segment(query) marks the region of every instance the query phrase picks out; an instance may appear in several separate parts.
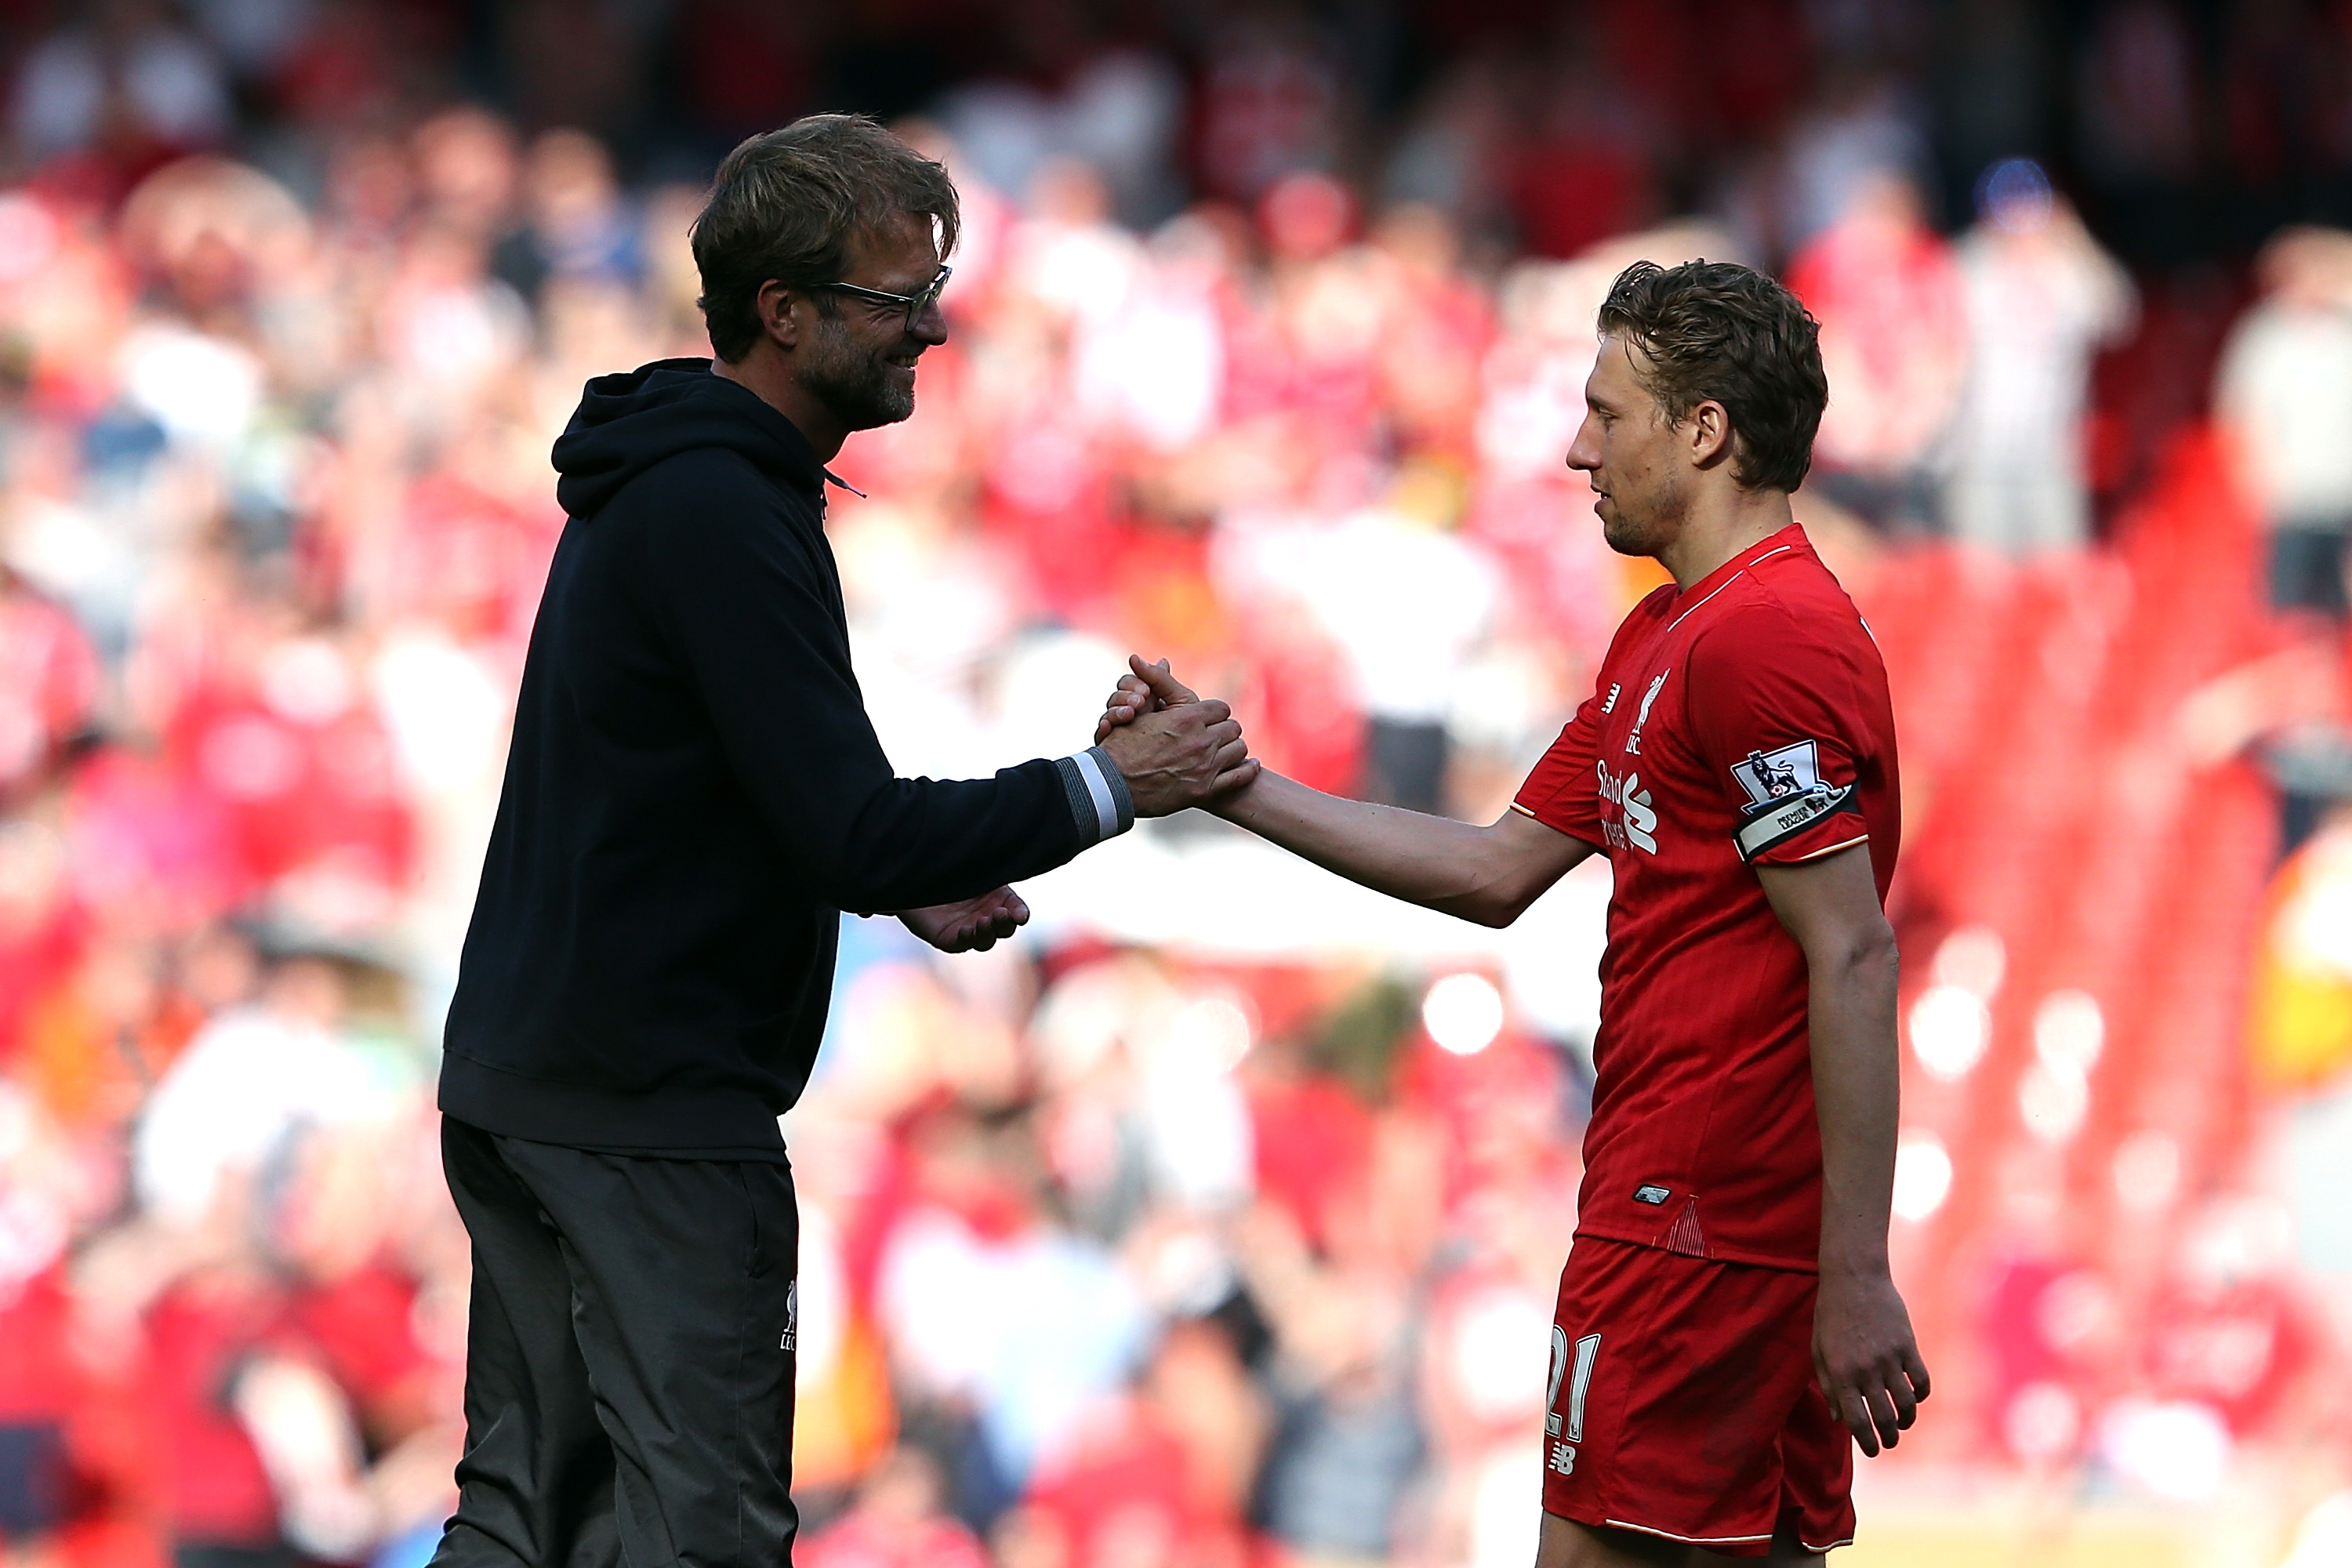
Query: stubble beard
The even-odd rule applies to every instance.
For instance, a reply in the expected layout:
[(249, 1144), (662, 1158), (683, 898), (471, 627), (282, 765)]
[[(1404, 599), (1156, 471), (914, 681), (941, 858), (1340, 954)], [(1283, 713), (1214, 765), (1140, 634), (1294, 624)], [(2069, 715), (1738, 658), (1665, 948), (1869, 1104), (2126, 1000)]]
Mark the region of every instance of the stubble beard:
[(1614, 506), (1612, 498), (1612, 515), (1602, 519), (1604, 542), (1617, 553), (1629, 556), (1639, 556), (1650, 553), (1643, 531), (1624, 512)]
[(906, 420), (915, 411), (913, 380), (895, 381), (881, 352), (863, 349), (838, 321), (819, 325), (811, 345), (819, 352), (802, 362), (797, 377), (803, 388), (821, 401), (852, 430), (868, 429)]
[(1687, 504), (1681, 486), (1671, 479), (1663, 479), (1632, 509), (1614, 492), (1611, 498), (1611, 515), (1602, 518), (1604, 542), (1615, 552), (1628, 556), (1654, 558), (1678, 534)]

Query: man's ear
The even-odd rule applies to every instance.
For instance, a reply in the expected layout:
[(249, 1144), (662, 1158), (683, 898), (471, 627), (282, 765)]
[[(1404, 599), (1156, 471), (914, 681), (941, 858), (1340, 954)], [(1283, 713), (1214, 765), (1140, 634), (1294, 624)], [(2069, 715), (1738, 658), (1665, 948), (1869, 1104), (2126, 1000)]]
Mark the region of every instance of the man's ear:
[(787, 351), (796, 349), (801, 328), (796, 307), (808, 300), (805, 292), (790, 287), (778, 279), (769, 279), (761, 286), (755, 300), (757, 313), (765, 335)]
[(1695, 465), (1705, 469), (1728, 459), (1733, 454), (1735, 446), (1734, 434), (1727, 411), (1719, 402), (1709, 400), (1697, 404), (1685, 417), (1686, 438)]

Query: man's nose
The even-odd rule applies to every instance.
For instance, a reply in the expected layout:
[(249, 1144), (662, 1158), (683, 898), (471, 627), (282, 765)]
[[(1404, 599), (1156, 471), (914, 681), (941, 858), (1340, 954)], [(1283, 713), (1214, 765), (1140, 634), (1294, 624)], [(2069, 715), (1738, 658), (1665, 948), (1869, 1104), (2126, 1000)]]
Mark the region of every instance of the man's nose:
[(1592, 423), (1589, 416), (1580, 422), (1566, 454), (1565, 462), (1571, 469), (1596, 470), (1600, 460), (1597, 440), (1592, 439)]
[(929, 346), (936, 346), (946, 342), (949, 335), (947, 321), (942, 305), (935, 300), (911, 321), (908, 327), (909, 335)]

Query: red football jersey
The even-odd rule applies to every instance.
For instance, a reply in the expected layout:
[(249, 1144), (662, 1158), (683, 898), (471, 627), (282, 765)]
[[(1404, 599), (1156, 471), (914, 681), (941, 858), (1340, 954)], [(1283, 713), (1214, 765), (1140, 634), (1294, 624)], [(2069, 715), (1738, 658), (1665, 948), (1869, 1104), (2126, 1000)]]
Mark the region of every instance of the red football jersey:
[(1884, 666), (1867, 626), (1795, 525), (1744, 551), (1685, 593), (1664, 586), (1643, 601), (1619, 627), (1591, 697), (1531, 773), (1514, 805), (1547, 826), (1606, 848), (1614, 872), (1578, 1233), (1721, 1259), (1813, 1270), (1819, 1244), (1821, 1156), (1808, 1045), (1806, 964), (1749, 866), (1799, 862), (1867, 841), (1882, 900), (1895, 868), (1900, 828), (1895, 731)]

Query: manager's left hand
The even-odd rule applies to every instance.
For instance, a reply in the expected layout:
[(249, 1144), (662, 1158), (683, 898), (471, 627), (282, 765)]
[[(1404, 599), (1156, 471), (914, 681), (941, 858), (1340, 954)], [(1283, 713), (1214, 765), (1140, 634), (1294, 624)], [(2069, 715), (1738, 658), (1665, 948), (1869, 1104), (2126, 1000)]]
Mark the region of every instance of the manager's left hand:
[(900, 912), (898, 917), (915, 934), (941, 952), (951, 953), (991, 949), (998, 940), (1008, 939), (1029, 919), (1030, 911), (1024, 900), (1008, 886), (960, 902)]

